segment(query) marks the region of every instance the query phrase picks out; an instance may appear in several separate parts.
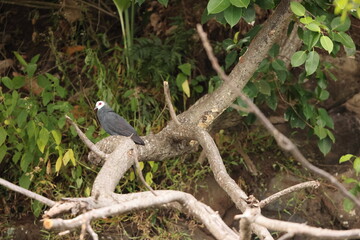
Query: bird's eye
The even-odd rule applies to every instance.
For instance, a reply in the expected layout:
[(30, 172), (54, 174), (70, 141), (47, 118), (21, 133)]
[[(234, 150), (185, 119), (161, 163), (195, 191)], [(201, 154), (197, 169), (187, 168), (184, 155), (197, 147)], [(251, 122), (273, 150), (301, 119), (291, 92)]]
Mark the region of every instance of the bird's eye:
[(99, 105), (100, 106), (103, 104), (100, 102)]

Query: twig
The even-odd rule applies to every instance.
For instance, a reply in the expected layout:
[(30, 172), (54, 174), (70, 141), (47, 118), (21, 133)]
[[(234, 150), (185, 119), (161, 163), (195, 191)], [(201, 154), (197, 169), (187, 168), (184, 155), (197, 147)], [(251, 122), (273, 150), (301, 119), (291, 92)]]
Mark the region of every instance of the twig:
[(285, 195), (290, 193), (295, 192), (304, 188), (308, 188), (309, 187), (314, 188), (318, 188), (320, 185), (321, 184), (317, 181), (310, 181), (302, 183), (290, 187), (283, 190), (272, 195), (261, 201), (260, 202), (260, 208), (262, 208), (269, 204), (270, 203)]
[(1, 178), (0, 179), (0, 185), (1, 185), (11, 190), (19, 193), (24, 195), (28, 197), (36, 200), (46, 205), (51, 207), (55, 205), (56, 202), (53, 201), (49, 199), (38, 194), (23, 188), (5, 180)]
[(82, 141), (86, 144), (88, 148), (101, 158), (104, 159), (106, 159), (108, 156), (108, 154), (106, 154), (98, 149), (95, 144), (92, 143), (87, 137), (79, 128), (76, 123), (74, 123), (70, 117), (66, 115), (65, 114), (66, 119), (73, 125), (76, 130), (77, 133)]
[[(260, 121), (264, 126), (273, 136), (277, 142), (280, 147), (284, 150), (290, 152), (295, 159), (299, 162), (306, 168), (310, 170), (316, 174), (328, 180), (335, 185), (342, 194), (350, 199), (360, 208), (360, 200), (353, 195), (333, 176), (327, 172), (311, 164), (301, 153), (298, 148), (294, 145), (290, 139), (289, 139), (275, 128), (272, 124), (256, 105), (239, 89), (237, 91), (239, 97), (246, 103), (249, 110), (257, 116)], [(208, 48), (209, 44), (208, 40), (200, 24), (197, 25), (198, 32), (203, 42), (204, 48), (205, 48), (212, 65), (214, 69), (222, 79), (224, 81), (229, 81), (229, 77), (227, 76), (219, 65), (217, 61), (213, 60), (216, 58), (213, 53), (211, 48)], [(235, 91), (237, 88), (234, 83), (230, 82)]]
[(244, 160), (246, 165), (248, 168), (250, 172), (253, 176), (258, 176), (259, 174), (259, 173), (255, 165), (249, 156), (244, 150), (242, 147), (240, 142), (235, 146), (235, 150), (242, 156)]
[(164, 90), (166, 102), (169, 109), (170, 114), (172, 119), (177, 125), (181, 125), (177, 117), (171, 101), (171, 97), (170, 92), (169, 85), (167, 81), (165, 81), (163, 82), (164, 88)]
[(154, 196), (158, 196), (157, 195), (151, 186), (146, 182), (142, 173), (138, 159), (138, 155), (137, 148), (135, 148), (133, 149), (134, 157), (134, 163), (136, 174), (140, 179), (143, 184), (144, 184), (146, 188), (154, 194)]
[(289, 232), (283, 235), (279, 238), (276, 240), (286, 240), (291, 238), (295, 235), (293, 234), (295, 233)]

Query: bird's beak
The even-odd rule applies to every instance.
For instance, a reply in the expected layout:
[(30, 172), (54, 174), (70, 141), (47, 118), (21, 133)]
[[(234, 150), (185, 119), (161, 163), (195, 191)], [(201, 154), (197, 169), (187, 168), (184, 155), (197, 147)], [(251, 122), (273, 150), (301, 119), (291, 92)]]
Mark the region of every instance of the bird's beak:
[(94, 110), (97, 110), (97, 107), (95, 107)]

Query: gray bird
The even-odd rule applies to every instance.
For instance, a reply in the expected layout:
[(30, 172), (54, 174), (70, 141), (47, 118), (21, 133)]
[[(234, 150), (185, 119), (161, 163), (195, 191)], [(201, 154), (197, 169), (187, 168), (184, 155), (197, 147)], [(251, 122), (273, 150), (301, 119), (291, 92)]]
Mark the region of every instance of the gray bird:
[(131, 136), (131, 138), (136, 144), (141, 145), (145, 145), (144, 141), (138, 136), (134, 128), (123, 118), (116, 113), (103, 101), (98, 101), (95, 106), (94, 110), (98, 109), (97, 110), (97, 114), (100, 124), (105, 131), (109, 134), (112, 135)]

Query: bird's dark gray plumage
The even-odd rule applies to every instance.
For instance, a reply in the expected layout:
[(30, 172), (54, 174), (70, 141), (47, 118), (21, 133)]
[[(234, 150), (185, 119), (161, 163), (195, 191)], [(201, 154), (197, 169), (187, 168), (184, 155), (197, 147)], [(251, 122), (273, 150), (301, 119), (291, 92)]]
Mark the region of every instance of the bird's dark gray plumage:
[(138, 136), (136, 131), (135, 130), (127, 121), (112, 110), (106, 103), (102, 101), (98, 101), (96, 104), (95, 109), (98, 109), (97, 114), (100, 124), (105, 131), (111, 135), (131, 136), (131, 138), (136, 144), (141, 145), (145, 145), (144, 141)]

